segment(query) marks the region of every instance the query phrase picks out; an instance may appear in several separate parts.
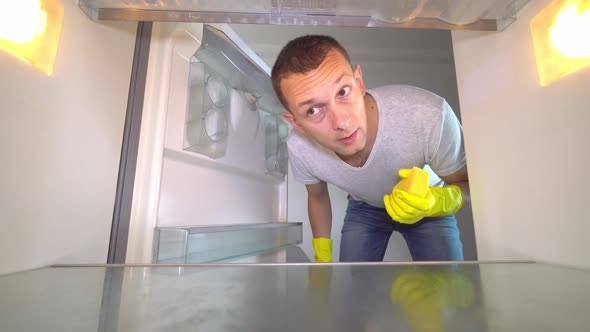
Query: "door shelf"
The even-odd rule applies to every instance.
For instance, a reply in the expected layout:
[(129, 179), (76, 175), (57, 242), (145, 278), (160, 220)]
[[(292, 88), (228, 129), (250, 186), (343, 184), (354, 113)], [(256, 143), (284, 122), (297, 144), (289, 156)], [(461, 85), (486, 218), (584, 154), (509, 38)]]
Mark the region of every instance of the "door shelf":
[[(235, 113), (257, 111), (257, 120), (264, 119), (264, 143), (264, 163), (265, 173), (282, 180), (287, 173), (288, 160), (286, 142), (289, 126), (281, 116), (285, 110), (280, 103), (273, 90), (269, 74), (270, 69), (257, 56), (249, 54), (249, 50), (232, 31), (223, 25), (212, 26), (207, 24), (203, 26), (202, 39), (200, 46), (191, 57), (188, 66), (187, 100), (185, 117), (183, 150), (198, 153), (214, 159), (219, 159), (236, 150), (236, 145), (243, 144), (243, 140), (231, 136), (236, 134), (238, 123), (229, 123), (235, 120)], [(235, 90), (240, 92), (239, 97), (230, 97)], [(255, 136), (248, 135), (244, 139), (256, 139), (257, 132)], [(244, 99), (242, 105), (237, 99)]]
[(224, 25), (213, 26), (206, 23), (203, 27), (203, 40), (201, 46), (194, 55), (198, 60), (204, 62), (226, 80), (231, 88), (245, 92), (255, 100), (256, 108), (261, 111), (272, 114), (281, 115), (285, 110), (274, 92), (270, 77), (270, 69), (266, 63), (256, 55), (246, 51), (248, 48), (242, 40), (234, 33), (228, 29), (223, 29)]
[(270, 114), (265, 116), (264, 120), (265, 132), (265, 166), (267, 173), (281, 179), (287, 174), (288, 164), (288, 159), (287, 138), (289, 130), (287, 123), (276, 116)]
[(294, 245), (300, 244), (302, 240), (302, 224), (298, 222), (288, 223), (267, 223), (209, 226), (163, 227), (156, 227), (154, 234), (153, 256), (152, 263), (162, 264), (187, 263), (210, 263), (230, 261), (265, 252)]
[(201, 62), (195, 61), (191, 61), (189, 68), (188, 91), (188, 99), (186, 112), (185, 133), (183, 148), (185, 150), (203, 154), (215, 159), (219, 158), (225, 155), (227, 145), (228, 123), (230, 99), (228, 86), (226, 81), (207, 65)]

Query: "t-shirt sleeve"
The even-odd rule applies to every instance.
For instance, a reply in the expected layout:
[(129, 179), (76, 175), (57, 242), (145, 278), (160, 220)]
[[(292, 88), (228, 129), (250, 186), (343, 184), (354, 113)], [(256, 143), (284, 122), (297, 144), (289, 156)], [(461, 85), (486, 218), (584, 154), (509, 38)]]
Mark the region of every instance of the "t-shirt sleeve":
[(289, 161), (294, 178), (298, 181), (304, 184), (314, 184), (320, 182), (318, 178), (313, 175), (309, 168), (299, 154), (295, 145), (293, 144), (288, 144), (288, 149)]
[(444, 176), (452, 174), (460, 169), (466, 164), (466, 160), (463, 141), (462, 128), (460, 123), (449, 104), (444, 99), (442, 106), (442, 112), (438, 142), (431, 142), (438, 145), (428, 164), (437, 175)]

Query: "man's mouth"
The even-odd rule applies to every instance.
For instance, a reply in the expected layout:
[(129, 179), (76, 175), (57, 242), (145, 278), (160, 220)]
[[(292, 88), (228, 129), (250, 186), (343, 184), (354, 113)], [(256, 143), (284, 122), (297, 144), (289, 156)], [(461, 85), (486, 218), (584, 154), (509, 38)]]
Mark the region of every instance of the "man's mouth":
[(357, 129), (350, 135), (341, 139), (339, 139), (339, 142), (341, 142), (345, 144), (350, 144), (354, 142), (358, 134), (358, 129)]

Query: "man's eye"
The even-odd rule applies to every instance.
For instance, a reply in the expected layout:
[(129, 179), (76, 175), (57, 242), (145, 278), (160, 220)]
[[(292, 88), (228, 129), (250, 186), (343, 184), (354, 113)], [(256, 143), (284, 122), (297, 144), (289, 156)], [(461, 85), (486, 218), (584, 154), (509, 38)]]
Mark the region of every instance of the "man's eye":
[(321, 110), (321, 108), (319, 107), (313, 107), (309, 109), (307, 113), (309, 116), (313, 116), (318, 114)]
[(348, 95), (348, 94), (350, 91), (350, 87), (343, 87), (339, 92), (339, 96), (344, 96)]

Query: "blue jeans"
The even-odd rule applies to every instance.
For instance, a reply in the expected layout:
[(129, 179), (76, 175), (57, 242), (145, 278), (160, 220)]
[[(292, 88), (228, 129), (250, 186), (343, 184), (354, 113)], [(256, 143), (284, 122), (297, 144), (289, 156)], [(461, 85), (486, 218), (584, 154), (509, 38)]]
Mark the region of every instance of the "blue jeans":
[(349, 197), (347, 210), (341, 233), (340, 254), (340, 262), (382, 261), (392, 232), (397, 231), (402, 234), (414, 261), (463, 261), (462, 245), (455, 216), (425, 218), (413, 225), (400, 224), (392, 220), (384, 208), (377, 208), (363, 202), (355, 200)]

